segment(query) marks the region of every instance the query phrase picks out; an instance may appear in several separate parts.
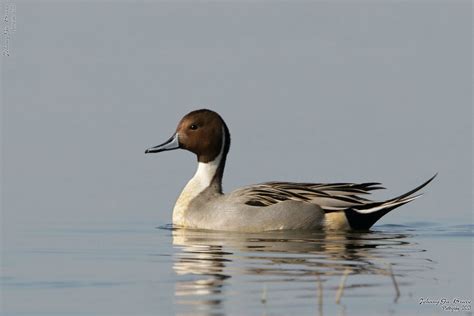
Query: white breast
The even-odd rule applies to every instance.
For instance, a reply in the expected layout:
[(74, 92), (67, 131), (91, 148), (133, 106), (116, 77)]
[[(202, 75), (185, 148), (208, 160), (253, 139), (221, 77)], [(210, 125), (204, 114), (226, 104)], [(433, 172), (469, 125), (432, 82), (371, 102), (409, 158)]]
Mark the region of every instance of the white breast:
[(185, 222), (185, 214), (188, 209), (190, 202), (201, 193), (208, 187), (209, 187), (215, 175), (221, 159), (222, 155), (220, 154), (215, 160), (207, 163), (199, 163), (197, 170), (194, 176), (187, 184), (184, 188), (179, 197), (177, 201), (173, 210), (173, 224), (181, 226), (187, 226)]

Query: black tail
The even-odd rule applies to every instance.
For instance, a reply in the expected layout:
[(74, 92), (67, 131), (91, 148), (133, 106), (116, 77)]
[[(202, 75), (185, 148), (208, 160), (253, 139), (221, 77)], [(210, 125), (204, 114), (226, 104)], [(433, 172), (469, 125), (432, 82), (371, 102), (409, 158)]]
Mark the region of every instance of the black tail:
[(352, 229), (363, 230), (368, 229), (379, 220), (379, 219), (392, 210), (413, 200), (421, 196), (423, 194), (412, 195), (424, 187), (434, 179), (437, 175), (437, 173), (424, 183), (412, 190), (395, 198), (386, 201), (370, 203), (355, 207), (350, 208), (345, 210), (346, 217)]

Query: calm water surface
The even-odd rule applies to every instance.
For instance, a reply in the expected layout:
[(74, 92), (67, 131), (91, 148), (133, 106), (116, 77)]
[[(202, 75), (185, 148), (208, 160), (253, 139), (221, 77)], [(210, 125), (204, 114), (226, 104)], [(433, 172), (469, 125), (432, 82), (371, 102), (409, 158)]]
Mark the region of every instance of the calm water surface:
[[(155, 227), (148, 222), (115, 222), (90, 224), (85, 222), (80, 225), (76, 223), (49, 223), (24, 225), (6, 236), (7, 247), (3, 249), (1, 283), (2, 315), (287, 315), (403, 315), (407, 314), (436, 315), (446, 314), (446, 305), (420, 304), (421, 299), (455, 299), (472, 300), (472, 275), (473, 225), (444, 225), (433, 223), (411, 223), (404, 225), (378, 225), (371, 232), (352, 233), (306, 233), (284, 232), (253, 234), (244, 234), (173, 229), (169, 226)], [(471, 304), (449, 303), (449, 307), (463, 309), (454, 315), (470, 315)], [(346, 276), (339, 304), (335, 303), (344, 273)], [(398, 298), (390, 270), (390, 266), (400, 291)]]

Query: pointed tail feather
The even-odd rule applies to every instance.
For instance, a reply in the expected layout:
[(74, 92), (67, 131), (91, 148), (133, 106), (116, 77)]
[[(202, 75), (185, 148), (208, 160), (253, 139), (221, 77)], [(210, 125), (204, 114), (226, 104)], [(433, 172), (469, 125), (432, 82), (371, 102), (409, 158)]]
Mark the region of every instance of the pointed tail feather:
[(383, 216), (392, 210), (398, 207), (414, 200), (423, 194), (412, 195), (431, 182), (437, 175), (437, 172), (434, 176), (419, 186), (410, 191), (399, 196), (386, 201), (380, 202), (369, 203), (359, 206), (347, 209), (345, 211), (346, 216), (352, 229), (368, 229)]

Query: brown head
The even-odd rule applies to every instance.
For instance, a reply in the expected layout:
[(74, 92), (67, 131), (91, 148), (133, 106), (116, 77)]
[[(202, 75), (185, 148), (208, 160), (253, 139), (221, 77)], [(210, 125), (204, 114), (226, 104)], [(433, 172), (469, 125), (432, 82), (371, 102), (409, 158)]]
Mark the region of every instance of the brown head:
[(175, 134), (163, 144), (147, 149), (144, 153), (152, 153), (177, 149), (181, 148), (195, 153), (199, 162), (207, 163), (215, 160), (222, 151), (222, 157), (221, 162), (223, 170), (226, 156), (230, 146), (230, 134), (226, 125), (220, 115), (213, 111), (205, 109), (201, 109), (189, 113), (182, 118), (177, 127)]

